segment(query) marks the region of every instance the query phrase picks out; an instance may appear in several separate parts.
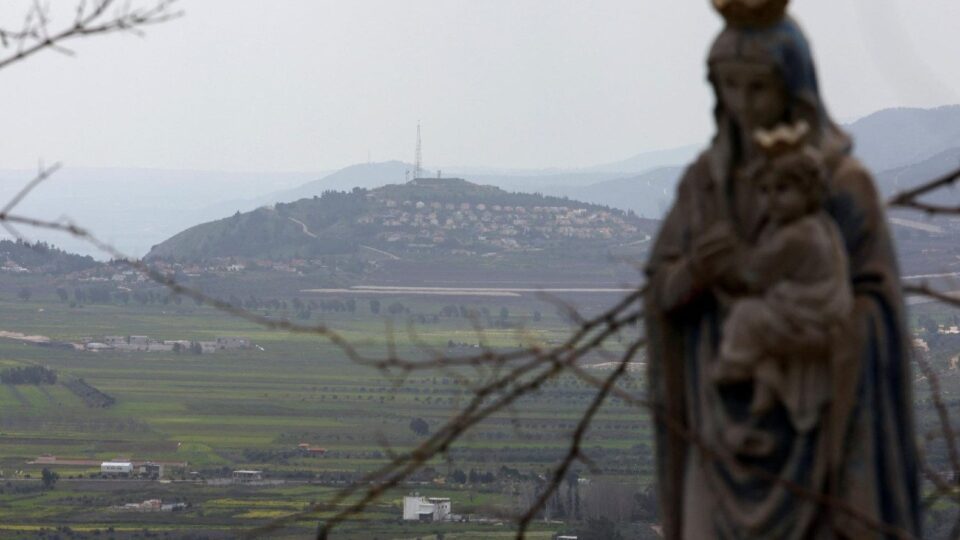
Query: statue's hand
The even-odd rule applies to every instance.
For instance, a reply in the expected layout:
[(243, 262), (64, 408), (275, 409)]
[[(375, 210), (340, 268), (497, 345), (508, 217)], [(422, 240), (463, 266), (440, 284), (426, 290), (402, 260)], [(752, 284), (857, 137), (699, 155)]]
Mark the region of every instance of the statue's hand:
[(737, 251), (738, 244), (736, 236), (730, 224), (724, 220), (712, 225), (694, 241), (690, 258), (691, 270), (701, 286), (710, 287), (731, 281), (739, 282), (739, 273), (737, 269)]

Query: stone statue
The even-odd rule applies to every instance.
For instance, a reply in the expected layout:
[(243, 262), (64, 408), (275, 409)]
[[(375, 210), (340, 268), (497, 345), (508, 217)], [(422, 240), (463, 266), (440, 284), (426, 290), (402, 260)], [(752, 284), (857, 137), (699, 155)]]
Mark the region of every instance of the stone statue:
[(656, 405), (658, 485), (666, 539), (729, 539), (886, 538), (878, 523), (919, 538), (918, 466), (913, 427), (909, 347), (895, 255), (871, 176), (851, 154), (852, 141), (830, 118), (821, 99), (810, 48), (798, 24), (785, 14), (787, 0), (712, 0), (728, 23), (711, 48), (708, 62), (709, 80), (715, 91), (717, 133), (708, 149), (686, 170), (648, 261), (646, 306), (651, 397)]

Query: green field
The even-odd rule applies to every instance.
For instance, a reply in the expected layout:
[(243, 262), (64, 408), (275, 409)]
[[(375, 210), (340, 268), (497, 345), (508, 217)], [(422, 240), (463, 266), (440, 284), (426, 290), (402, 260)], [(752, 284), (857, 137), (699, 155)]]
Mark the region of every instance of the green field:
[[(0, 497), (0, 530), (28, 536), (63, 525), (88, 533), (113, 527), (114, 535), (141, 529), (229, 534), (299, 511), (311, 502), (322, 501), (343, 484), (386, 463), (390, 453), (411, 448), (423, 439), (409, 428), (412, 418), (423, 418), (434, 431), (458, 412), (471, 395), (461, 378), (476, 382), (490, 374), (467, 370), (411, 372), (401, 385), (394, 375), (351, 363), (340, 350), (317, 336), (275, 333), (197, 305), (69, 307), (56, 301), (0, 302), (0, 330), (42, 335), (65, 342), (106, 335), (147, 335), (161, 339), (211, 340), (219, 336), (248, 336), (258, 347), (248, 350), (204, 354), (94, 352), (53, 349), (0, 338), (0, 368), (35, 364), (55, 369), (62, 381), (79, 378), (117, 400), (110, 408), (91, 408), (64, 386), (0, 385), (0, 466), (5, 480)], [(566, 451), (566, 439), (596, 391), (572, 378), (561, 378), (474, 428), (444, 456), (436, 458), (414, 484), (401, 487), (358, 519), (339, 528), (334, 538), (415, 538), (444, 531), (448, 538), (493, 538), (511, 531), (508, 517), (524, 504), (523, 479), (547, 473)], [(470, 305), (496, 315), (506, 307), (512, 328), (487, 328), (479, 333), (468, 319), (444, 317), (408, 328), (406, 315), (395, 318), (371, 314), (363, 298), (354, 313), (329, 313), (313, 319), (337, 330), (369, 357), (385, 356), (390, 342), (402, 358), (428, 359), (435, 349), (450, 355), (477, 353), (479, 343), (498, 351), (559, 342), (570, 330), (550, 304), (529, 298), (492, 299)], [(596, 473), (619, 477), (639, 486), (650, 479), (649, 429), (643, 413), (614, 399), (603, 410), (585, 444), (588, 457), (603, 466)], [(90, 479), (97, 467), (51, 466), (62, 478), (53, 491), (39, 490), (40, 466), (25, 463), (47, 453), (61, 459), (186, 461), (187, 470), (173, 472), (171, 483)], [(456, 513), (502, 518), (491, 523), (410, 525), (400, 522), (400, 496), (412, 491), (452, 496)], [(190, 502), (191, 508), (176, 515), (117, 512), (109, 507), (150, 498)], [(269, 481), (287, 482), (276, 486), (213, 485), (238, 468), (262, 470)], [(403, 302), (413, 316), (436, 313), (454, 300), (388, 299)], [(450, 479), (471, 471), (493, 474), (494, 481), (462, 485)], [(307, 457), (296, 450), (302, 442), (328, 449), (323, 457)], [(315, 521), (284, 530), (291, 537), (309, 537)], [(623, 387), (639, 393), (640, 380), (628, 378)], [(591, 299), (593, 311), (617, 298)], [(546, 536), (564, 528), (556, 524), (543, 526)], [(543, 313), (538, 322), (532, 318), (535, 308)], [(614, 339), (609, 351), (616, 352), (621, 345)]]

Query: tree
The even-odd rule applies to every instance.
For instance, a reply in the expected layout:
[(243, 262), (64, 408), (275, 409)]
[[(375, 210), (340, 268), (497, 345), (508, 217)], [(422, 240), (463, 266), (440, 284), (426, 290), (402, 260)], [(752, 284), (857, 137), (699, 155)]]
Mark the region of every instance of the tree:
[(938, 323), (930, 316), (926, 314), (922, 314), (918, 319), (919, 324), (925, 331), (928, 335), (932, 336), (937, 334), (939, 329)]
[(24, 302), (29, 301), (32, 295), (32, 291), (27, 287), (21, 287), (17, 294), (18, 298)]
[(467, 475), (464, 471), (460, 469), (456, 469), (451, 475), (451, 482), (458, 484), (466, 484), (468, 479)]
[(430, 431), (429, 424), (423, 419), (418, 417), (411, 420), (409, 427), (416, 435), (421, 436), (425, 436), (429, 435)]
[(56, 294), (57, 294), (61, 302), (66, 303), (69, 298), (69, 294), (67, 290), (66, 289), (62, 287), (58, 287), (56, 290)]
[(42, 484), (44, 488), (48, 490), (52, 490), (59, 479), (60, 475), (57, 473), (47, 468), (42, 468)]
[(370, 312), (373, 314), (378, 314), (380, 313), (381, 305), (379, 300), (375, 299), (369, 301)]

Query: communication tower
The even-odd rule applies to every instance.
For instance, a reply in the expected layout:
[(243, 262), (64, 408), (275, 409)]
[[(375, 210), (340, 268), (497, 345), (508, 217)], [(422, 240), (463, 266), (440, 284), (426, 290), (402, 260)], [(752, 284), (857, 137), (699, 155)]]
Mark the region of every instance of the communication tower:
[(422, 153), (421, 130), (420, 122), (418, 120), (417, 133), (417, 140), (415, 156), (415, 160), (414, 179), (422, 177)]

